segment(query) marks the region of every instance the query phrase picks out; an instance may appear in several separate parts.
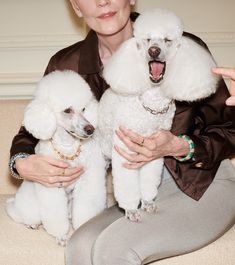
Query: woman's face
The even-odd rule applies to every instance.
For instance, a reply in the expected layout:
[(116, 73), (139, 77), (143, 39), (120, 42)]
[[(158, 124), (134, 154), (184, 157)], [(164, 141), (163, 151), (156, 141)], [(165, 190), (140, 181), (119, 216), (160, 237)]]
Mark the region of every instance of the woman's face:
[(130, 13), (131, 9), (131, 5), (135, 4), (136, 0), (70, 0), (74, 10), (79, 17), (83, 17), (87, 25), (98, 33), (102, 35), (112, 35), (122, 30), (125, 26), (129, 20)]

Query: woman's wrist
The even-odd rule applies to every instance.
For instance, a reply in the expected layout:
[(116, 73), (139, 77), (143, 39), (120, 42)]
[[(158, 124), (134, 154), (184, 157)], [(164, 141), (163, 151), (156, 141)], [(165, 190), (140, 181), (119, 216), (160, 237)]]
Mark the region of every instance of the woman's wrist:
[(16, 154), (10, 158), (9, 165), (10, 172), (11, 176), (12, 176), (17, 179), (23, 179), (18, 172), (16, 164), (16, 161), (18, 164), (19, 160), (29, 157), (27, 156), (30, 156), (30, 154), (24, 153), (18, 153)]
[(190, 148), (188, 143), (185, 139), (174, 135), (173, 140), (172, 138), (171, 153), (170, 155), (174, 157), (180, 157), (187, 156), (188, 152), (189, 154)]
[(187, 153), (186, 153), (179, 155), (174, 155), (174, 158), (179, 161), (182, 162), (188, 161), (189, 160), (193, 158), (195, 150), (195, 145), (191, 138), (189, 136), (185, 135), (179, 135), (178, 138), (179, 139), (183, 140), (185, 145), (187, 145), (187, 149), (188, 149)]

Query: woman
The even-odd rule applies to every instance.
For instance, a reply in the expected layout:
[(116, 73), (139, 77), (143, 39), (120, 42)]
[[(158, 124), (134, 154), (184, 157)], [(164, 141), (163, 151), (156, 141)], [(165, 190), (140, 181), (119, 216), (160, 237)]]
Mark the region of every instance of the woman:
[[(121, 128), (117, 133), (120, 138), (136, 155), (131, 156), (117, 147), (117, 151), (129, 161), (125, 166), (131, 170), (138, 168), (152, 160), (161, 157), (165, 157), (165, 164), (162, 183), (160, 187), (157, 202), (160, 210), (158, 214), (143, 214), (142, 223), (134, 223), (127, 220), (123, 217), (123, 212), (116, 206), (109, 208), (105, 212), (94, 218), (77, 230), (69, 241), (66, 251), (66, 259), (67, 265), (130, 265), (145, 264), (160, 259), (193, 251), (215, 240), (234, 224), (235, 216), (235, 170), (227, 158), (235, 154), (235, 109), (223, 104), (229, 95), (224, 81), (220, 80), (216, 94), (203, 101), (192, 104), (176, 102), (177, 109), (171, 132), (163, 131), (150, 137), (145, 138), (125, 128)], [(75, 44), (58, 52), (50, 61), (45, 74), (55, 70), (71, 69), (81, 74), (90, 85), (95, 96), (99, 100), (104, 90), (108, 87), (101, 75), (103, 66), (120, 45), (124, 41), (132, 37), (132, 22), (130, 18), (131, 7), (135, 4), (135, 0), (71, 0), (73, 8), (78, 16), (83, 18), (91, 30), (85, 40)], [(13, 141), (11, 151), (11, 166), (15, 164), (16, 170), (13, 174), (49, 186), (59, 186), (61, 181), (65, 187), (78, 178), (83, 172), (82, 168), (68, 168), (66, 163), (42, 156), (34, 155), (34, 147), (37, 141), (22, 127)], [(200, 39), (188, 33), (184, 34), (205, 46)], [(187, 134), (191, 140), (178, 137), (179, 134)], [(195, 151), (189, 146), (193, 140), (195, 147)]]

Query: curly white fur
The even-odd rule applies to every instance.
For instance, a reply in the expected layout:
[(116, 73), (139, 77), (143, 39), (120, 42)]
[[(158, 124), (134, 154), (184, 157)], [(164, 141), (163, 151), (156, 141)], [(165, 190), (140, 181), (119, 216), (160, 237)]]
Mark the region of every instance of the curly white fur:
[[(182, 36), (183, 28), (181, 21), (175, 14), (167, 10), (157, 9), (155, 10), (147, 11), (140, 15), (134, 25), (134, 37), (126, 41), (112, 57), (104, 68), (104, 76), (111, 88), (106, 91), (102, 97), (99, 106), (99, 128), (103, 136), (102, 143), (103, 152), (112, 162), (112, 170), (115, 196), (120, 206), (125, 209), (128, 218), (138, 221), (140, 217), (136, 212), (141, 199), (144, 209), (154, 208), (154, 200), (157, 194), (157, 188), (160, 183), (163, 164), (163, 159), (154, 160), (138, 170), (128, 170), (121, 165), (127, 161), (114, 150), (114, 145), (118, 145), (128, 152), (127, 148), (115, 134), (115, 130), (122, 125), (144, 136), (149, 136), (161, 129), (170, 130), (175, 110), (175, 106), (172, 100), (193, 101), (207, 97), (216, 91), (217, 78), (211, 71), (211, 67), (215, 66), (215, 62), (209, 52), (189, 38)], [(152, 66), (148, 65), (152, 60), (156, 64)], [(150, 54), (151, 50), (154, 55)]]
[[(98, 103), (94, 99), (88, 85), (77, 73), (70, 71), (55, 71), (44, 77), (38, 84), (35, 94), (35, 99), (26, 107), (24, 118), (24, 124), (27, 130), (40, 140), (35, 149), (36, 154), (48, 155), (55, 158), (60, 159), (53, 149), (50, 139), (59, 151), (65, 155), (70, 156), (75, 153), (79, 145), (82, 144), (80, 155), (73, 160), (67, 160), (71, 167), (75, 167), (81, 164), (85, 169), (85, 173), (73, 184), (66, 188), (47, 187), (35, 182), (24, 180), (17, 192), (14, 198), (10, 198), (7, 203), (7, 211), (10, 217), (17, 222), (22, 223), (30, 227), (36, 227), (41, 224), (49, 234), (55, 236), (59, 244), (64, 245), (68, 235), (71, 220), (74, 229), (76, 229), (85, 222), (99, 213), (106, 207), (106, 189), (105, 185), (106, 163), (100, 149), (96, 132), (90, 137), (93, 131), (91, 124), (96, 127), (97, 121), (97, 107)], [(81, 143), (81, 138), (84, 139)]]

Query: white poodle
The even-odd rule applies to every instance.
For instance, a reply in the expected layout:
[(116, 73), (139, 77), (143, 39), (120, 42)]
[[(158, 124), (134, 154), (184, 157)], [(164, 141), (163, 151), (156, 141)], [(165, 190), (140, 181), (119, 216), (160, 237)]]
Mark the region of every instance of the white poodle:
[(75, 167), (80, 164), (84, 166), (85, 172), (75, 183), (66, 188), (60, 187), (47, 187), (35, 182), (24, 180), (14, 198), (10, 198), (7, 202), (7, 211), (10, 217), (15, 221), (26, 225), (34, 229), (41, 224), (49, 234), (55, 236), (59, 244), (65, 245), (70, 226), (70, 220), (74, 229), (76, 229), (85, 222), (99, 213), (106, 207), (106, 189), (105, 184), (106, 164), (97, 140), (95, 128), (97, 124), (97, 108), (98, 104), (94, 98), (88, 84), (77, 73), (70, 71), (55, 71), (44, 77), (38, 84), (35, 95), (35, 99), (30, 103), (26, 109), (24, 117), (24, 124), (27, 130), (40, 140), (35, 149), (36, 154), (46, 155), (66, 161), (71, 167)]
[(194, 101), (207, 97), (216, 91), (217, 78), (210, 70), (216, 65), (210, 53), (204, 48), (189, 38), (182, 36), (183, 28), (180, 19), (173, 13), (167, 10), (157, 9), (155, 10), (147, 11), (138, 17), (134, 25), (134, 37), (126, 41), (112, 57), (104, 68), (104, 77), (111, 87), (102, 96), (99, 107), (99, 128), (103, 137), (103, 152), (112, 162), (112, 171), (115, 196), (120, 206), (125, 209), (126, 215), (130, 220), (137, 221), (141, 219), (138, 207), (141, 200), (141, 208), (151, 213), (156, 210), (155, 199), (157, 195), (157, 190), (160, 183), (163, 165), (163, 158), (154, 160), (138, 170), (130, 170), (123, 167), (123, 163), (128, 162), (115, 151), (114, 144), (131, 153), (114, 132), (122, 125), (144, 136), (149, 136), (155, 133), (160, 129), (170, 130), (175, 110), (174, 100), (187, 101)]

